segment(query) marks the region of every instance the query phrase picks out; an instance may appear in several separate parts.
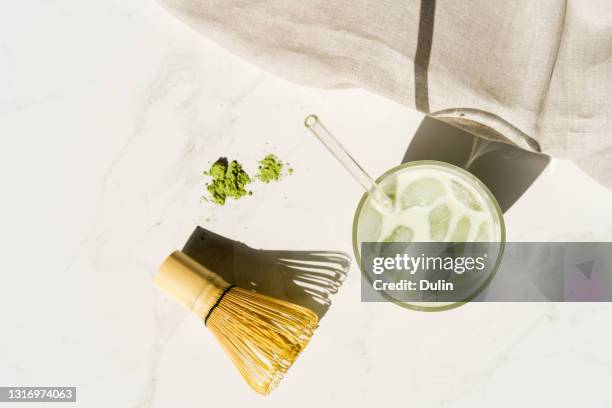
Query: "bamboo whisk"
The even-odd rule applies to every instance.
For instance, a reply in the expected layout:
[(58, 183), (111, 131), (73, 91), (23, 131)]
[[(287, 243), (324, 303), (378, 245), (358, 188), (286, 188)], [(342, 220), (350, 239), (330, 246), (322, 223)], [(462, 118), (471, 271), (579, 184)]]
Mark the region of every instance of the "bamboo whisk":
[(318, 316), (309, 309), (233, 286), (182, 252), (176, 250), (164, 261), (155, 277), (155, 284), (176, 301), (203, 319), (205, 324), (213, 333), (249, 385), (258, 393), (267, 394), (276, 386), (308, 342), (318, 324)]

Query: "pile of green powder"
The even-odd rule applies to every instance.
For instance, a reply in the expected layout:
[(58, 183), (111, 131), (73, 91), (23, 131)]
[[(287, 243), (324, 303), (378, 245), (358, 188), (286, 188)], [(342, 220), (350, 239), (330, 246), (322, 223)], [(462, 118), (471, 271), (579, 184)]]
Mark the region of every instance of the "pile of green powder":
[[(264, 183), (268, 183), (271, 181), (277, 181), (281, 179), (284, 163), (280, 160), (273, 154), (269, 154), (265, 157), (259, 163), (259, 168), (258, 166), (259, 173), (257, 177)], [(293, 172), (293, 168), (289, 168), (287, 173), (291, 174)]]
[(215, 162), (205, 174), (212, 177), (212, 181), (207, 185), (207, 189), (211, 195), (212, 201), (220, 205), (224, 205), (227, 197), (238, 199), (246, 195), (253, 194), (244, 187), (251, 182), (251, 178), (243, 169), (241, 164), (234, 160), (228, 164), (228, 160), (223, 157)]
[[(207, 184), (207, 189), (210, 195), (212, 201), (220, 205), (224, 205), (228, 197), (238, 199), (246, 195), (251, 195), (252, 191), (247, 191), (245, 187), (253, 180), (243, 168), (241, 164), (234, 160), (228, 163), (227, 158), (223, 157), (217, 160), (204, 174), (212, 177), (212, 181)], [(279, 181), (283, 175), (283, 169), (287, 163), (284, 163), (273, 154), (269, 154), (259, 161), (257, 178), (266, 184), (272, 181)], [(292, 174), (294, 169), (288, 168), (287, 173)]]

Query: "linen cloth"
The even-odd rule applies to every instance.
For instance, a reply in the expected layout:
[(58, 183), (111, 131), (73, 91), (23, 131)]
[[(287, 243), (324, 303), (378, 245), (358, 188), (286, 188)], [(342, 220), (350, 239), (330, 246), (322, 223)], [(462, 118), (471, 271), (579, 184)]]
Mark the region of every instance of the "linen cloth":
[(385, 96), (486, 138), (512, 143), (525, 149), (573, 160), (588, 173), (608, 187), (612, 185), (612, 0), (229, 0), (156, 0), (164, 7), (183, 21), (229, 50), (286, 79), (321, 87), (360, 87)]

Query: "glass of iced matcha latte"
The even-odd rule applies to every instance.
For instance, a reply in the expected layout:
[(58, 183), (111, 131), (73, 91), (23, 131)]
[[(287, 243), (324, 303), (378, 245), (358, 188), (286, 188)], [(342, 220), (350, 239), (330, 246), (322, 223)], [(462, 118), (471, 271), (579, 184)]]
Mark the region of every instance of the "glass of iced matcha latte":
[(355, 257), (362, 273), (362, 301), (391, 301), (410, 309), (426, 311), (446, 310), (460, 305), (475, 298), (488, 286), (498, 268), (503, 254), (505, 235), (503, 216), (495, 197), (479, 179), (461, 168), (444, 162), (434, 161), (413, 161), (394, 167), (375, 180), (361, 167), (315, 115), (309, 115), (305, 120), (305, 125), (366, 191), (359, 202), (354, 218), (352, 238)]
[[(484, 289), (494, 275), (502, 256), (505, 237), (505, 229), (502, 214), (497, 202), (492, 194), (483, 183), (470, 173), (456, 166), (447, 163), (435, 161), (417, 161), (406, 163), (392, 168), (375, 181), (392, 201), (392, 208), (383, 208), (374, 198), (372, 194), (365, 193), (357, 206), (353, 224), (353, 246), (356, 259), (363, 272), (361, 253), (362, 243), (369, 242), (386, 243), (390, 242), (413, 243), (442, 242), (467, 243), (472, 242), (490, 243), (487, 251), (492, 266), (485, 273), (470, 281), (461, 298), (450, 301), (412, 301), (405, 298), (399, 299), (382, 291), (382, 295), (401, 306), (414, 310), (431, 311), (445, 310), (458, 306), (474, 298)], [(372, 280), (371, 275), (364, 273), (364, 279)]]

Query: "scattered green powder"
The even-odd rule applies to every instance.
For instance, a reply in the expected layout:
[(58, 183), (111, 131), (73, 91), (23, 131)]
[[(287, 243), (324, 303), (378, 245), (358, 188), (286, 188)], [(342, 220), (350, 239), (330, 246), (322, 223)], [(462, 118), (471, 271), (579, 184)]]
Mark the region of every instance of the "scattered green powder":
[[(238, 199), (246, 195), (250, 195), (253, 193), (245, 189), (246, 184), (251, 183), (251, 179), (243, 168), (241, 164), (234, 160), (228, 163), (227, 158), (221, 157), (211, 166), (209, 170), (204, 172), (204, 174), (212, 177), (212, 181), (207, 184), (207, 189), (210, 194), (210, 199), (214, 202), (220, 205), (224, 205), (228, 197)], [(259, 162), (257, 178), (263, 182), (267, 183), (280, 180), (283, 175), (283, 168), (290, 164), (283, 162), (273, 154), (268, 154)], [(293, 174), (294, 168), (288, 167), (285, 174)]]
[[(282, 174), (282, 170), (285, 164), (280, 160), (273, 154), (268, 154), (265, 158), (260, 161), (259, 169), (259, 173), (257, 177), (264, 183), (268, 183), (272, 181), (277, 181), (281, 178)], [(292, 174), (292, 168), (288, 171)]]
[(246, 190), (245, 186), (251, 182), (251, 178), (243, 169), (241, 164), (234, 160), (228, 164), (228, 160), (223, 157), (217, 160), (205, 174), (211, 176), (213, 180), (206, 186), (209, 192), (213, 201), (218, 204), (224, 205), (227, 197), (238, 199), (246, 195), (251, 195), (251, 192)]

